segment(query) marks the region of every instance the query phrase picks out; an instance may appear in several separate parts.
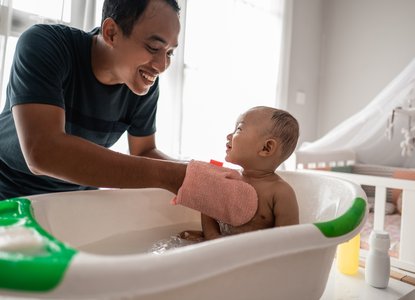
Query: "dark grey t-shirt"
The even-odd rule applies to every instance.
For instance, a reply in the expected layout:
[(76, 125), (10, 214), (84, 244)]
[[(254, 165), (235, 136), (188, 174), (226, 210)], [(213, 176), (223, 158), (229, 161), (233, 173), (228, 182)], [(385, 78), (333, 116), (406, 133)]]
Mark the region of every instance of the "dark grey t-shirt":
[(90, 189), (46, 176), (36, 176), (30, 172), (21, 152), (11, 111), (12, 107), (17, 104), (36, 103), (55, 105), (64, 109), (66, 118), (65, 130), (69, 134), (81, 137), (104, 147), (111, 147), (126, 130), (133, 136), (147, 136), (156, 133), (155, 122), (159, 91), (158, 80), (145, 96), (138, 96), (131, 92), (126, 85), (104, 85), (97, 81), (92, 71), (91, 62), (91, 48), (93, 35), (98, 34), (97, 28), (89, 33), (63, 25), (34, 25), (21, 35), (17, 45), (9, 81), (5, 107), (0, 116), (0, 200), (12, 197), (43, 193), (84, 189)]

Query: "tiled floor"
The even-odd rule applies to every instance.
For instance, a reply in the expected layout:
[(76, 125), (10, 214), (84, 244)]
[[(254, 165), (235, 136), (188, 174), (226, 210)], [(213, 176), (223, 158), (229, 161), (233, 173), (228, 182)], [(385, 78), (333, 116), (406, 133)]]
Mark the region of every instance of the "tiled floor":
[(360, 267), (358, 273), (352, 276), (343, 274), (338, 271), (335, 263), (334, 263), (327, 283), (325, 292), (321, 298), (321, 300), (348, 300), (352, 299), (371, 300), (395, 300), (399, 299), (404, 300), (415, 300), (415, 286), (403, 282), (392, 278), (390, 278), (388, 287), (385, 289), (380, 289), (374, 288), (367, 284), (366, 284), (364, 276), (364, 269)]

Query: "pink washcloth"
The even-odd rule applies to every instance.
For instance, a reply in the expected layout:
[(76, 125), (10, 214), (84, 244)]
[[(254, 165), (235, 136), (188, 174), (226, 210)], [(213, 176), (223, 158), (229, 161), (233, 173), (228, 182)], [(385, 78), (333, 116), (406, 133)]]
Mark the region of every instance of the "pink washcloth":
[(185, 178), (183, 184), (179, 190), (177, 196), (170, 202), (173, 204), (179, 204), (197, 210), (206, 215), (223, 222), (235, 226), (239, 226), (246, 223), (251, 220), (257, 211), (258, 203), (258, 198), (255, 189), (249, 184), (243, 181), (240, 173), (235, 170), (218, 166), (204, 162), (192, 160), (187, 167)]

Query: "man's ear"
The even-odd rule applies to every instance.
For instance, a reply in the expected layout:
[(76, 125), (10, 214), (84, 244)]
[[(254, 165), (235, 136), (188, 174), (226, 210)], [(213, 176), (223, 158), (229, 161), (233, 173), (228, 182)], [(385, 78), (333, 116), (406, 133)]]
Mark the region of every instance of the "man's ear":
[(117, 34), (119, 33), (119, 28), (115, 21), (111, 18), (106, 18), (103, 22), (101, 28), (103, 38), (106, 44), (107, 44), (112, 47), (114, 46), (116, 39)]
[(271, 156), (277, 152), (278, 150), (279, 152), (280, 144), (274, 139), (267, 139), (264, 143), (262, 150), (259, 152), (260, 156), (267, 157), (267, 156)]

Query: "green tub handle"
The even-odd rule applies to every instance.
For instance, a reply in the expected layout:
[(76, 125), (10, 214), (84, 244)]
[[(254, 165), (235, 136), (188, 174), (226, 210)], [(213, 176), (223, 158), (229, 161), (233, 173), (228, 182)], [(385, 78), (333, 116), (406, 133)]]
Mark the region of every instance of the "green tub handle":
[(354, 201), (352, 205), (344, 214), (339, 217), (335, 219), (330, 221), (324, 222), (312, 223), (327, 237), (338, 237), (346, 234), (354, 230), (362, 221), (365, 215), (366, 211), (366, 202), (363, 198), (357, 197)]
[(23, 198), (15, 198), (1, 201), (0, 202), (0, 240), (2, 234), (5, 235), (8, 230), (16, 229), (18, 227), (23, 227), (37, 234), (41, 237), (41, 250), (34, 253), (30, 253), (20, 252), (15, 250), (11, 251), (5, 250), (0, 248), (0, 288), (16, 290), (35, 291), (46, 291), (55, 288), (61, 281), (73, 257), (78, 251), (59, 241), (47, 232), (37, 223), (32, 214), (30, 200)]

